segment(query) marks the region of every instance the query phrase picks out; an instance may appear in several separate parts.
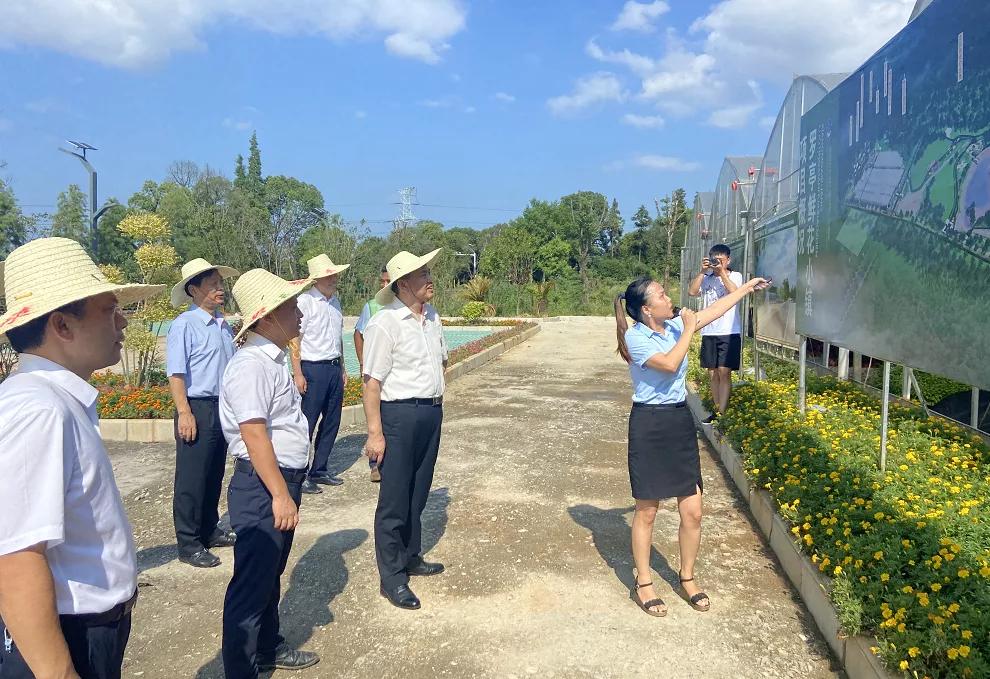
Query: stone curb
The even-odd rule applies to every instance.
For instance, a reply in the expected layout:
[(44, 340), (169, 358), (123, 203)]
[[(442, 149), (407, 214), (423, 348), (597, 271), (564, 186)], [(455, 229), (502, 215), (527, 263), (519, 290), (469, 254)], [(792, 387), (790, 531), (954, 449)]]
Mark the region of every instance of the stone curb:
[[(100, 430), (103, 440), (141, 443), (174, 442), (173, 419), (105, 419), (100, 421)], [(509, 349), (530, 338), (540, 331), (540, 324), (533, 327), (488, 348), (448, 368), (445, 374), (447, 383), (488, 363)], [(341, 426), (362, 424), (366, 421), (362, 404), (357, 404), (342, 408)]]
[[(716, 438), (710, 426), (701, 427), (712, 448), (716, 451), (742, 497), (747, 503), (756, 523), (781, 565), (782, 569), (797, 591), (819, 630), (850, 679), (894, 679), (869, 648), (877, 643), (874, 639), (861, 636), (847, 637), (842, 634), (838, 617), (829, 597), (830, 582), (800, 549), (791, 532), (789, 523), (777, 513), (773, 499), (765, 490), (753, 487), (745, 475), (742, 458), (726, 440)], [(696, 421), (700, 423), (709, 414), (698, 395), (689, 387), (687, 397), (687, 403)]]

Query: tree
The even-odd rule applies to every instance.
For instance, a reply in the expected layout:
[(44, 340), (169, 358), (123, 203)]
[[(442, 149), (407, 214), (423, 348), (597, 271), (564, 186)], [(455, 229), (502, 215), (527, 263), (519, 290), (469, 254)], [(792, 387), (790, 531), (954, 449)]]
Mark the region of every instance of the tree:
[(588, 191), (581, 191), (561, 198), (561, 203), (565, 213), (569, 218), (565, 225), (564, 237), (572, 246), (581, 279), (583, 302), (587, 304), (590, 287), (589, 270), (592, 256), (604, 252), (603, 245), (611, 242), (611, 233), (617, 232), (621, 235), (621, 218), (617, 213), (617, 204), (610, 206), (605, 196), (599, 193)]
[(111, 265), (122, 271), (127, 279), (135, 280), (139, 277), (140, 273), (133, 256), (135, 247), (132, 240), (121, 233), (118, 225), (128, 216), (128, 209), (112, 198), (108, 201), (113, 205), (103, 215), (98, 223), (99, 241), (95, 260), (101, 264)]
[(262, 174), (262, 161), (256, 132), (253, 132), (249, 143), (249, 153), (246, 171), (242, 156), (238, 156), (235, 172), (235, 186), (245, 191), (259, 204), (263, 204), (265, 200), (264, 186), (265, 180)]
[(11, 251), (26, 241), (29, 219), (21, 212), (12, 188), (0, 177), (0, 259), (4, 259)]
[(630, 251), (636, 254), (638, 262), (642, 262), (643, 256), (646, 252), (646, 235), (648, 228), (653, 224), (653, 219), (645, 206), (641, 204), (632, 218), (633, 223), (635, 227), (635, 231), (629, 235), (629, 245)]
[(199, 179), (200, 171), (196, 163), (192, 161), (184, 160), (186, 161), (175, 161), (171, 163), (167, 171), (168, 181), (184, 188), (191, 189)]
[[(268, 210), (269, 219), (263, 231), (255, 235), (255, 244), (263, 267), (281, 276), (296, 277), (297, 265), (297, 247), (304, 232), (320, 223), (323, 217), (323, 196), (316, 187), (292, 177), (272, 176), (266, 179), (263, 186), (264, 196), (264, 207)], [(249, 168), (249, 180), (252, 173)]]
[(660, 201), (655, 201), (657, 212), (656, 223), (659, 231), (662, 235), (662, 260), (663, 282), (664, 288), (668, 287), (672, 271), (679, 273), (680, 265), (679, 258), (674, 249), (674, 242), (683, 242), (684, 235), (691, 218), (687, 211), (685, 200), (685, 193), (683, 189), (676, 189), (673, 193), (665, 197)]
[(90, 244), (88, 233), (86, 196), (77, 184), (70, 184), (66, 191), (61, 192), (58, 197), (56, 211), (52, 221), (51, 235), (75, 240), (88, 249)]
[(534, 263), (539, 272), (539, 280), (564, 278), (571, 269), (570, 260), (572, 252), (571, 245), (558, 236), (539, 246), (535, 254)]
[(501, 228), (496, 236), (491, 239), (483, 251), (479, 266), (480, 271), (496, 279), (504, 279), (513, 284), (524, 285), (531, 282), (534, 257), (536, 253), (535, 239), (522, 226), (508, 225)]

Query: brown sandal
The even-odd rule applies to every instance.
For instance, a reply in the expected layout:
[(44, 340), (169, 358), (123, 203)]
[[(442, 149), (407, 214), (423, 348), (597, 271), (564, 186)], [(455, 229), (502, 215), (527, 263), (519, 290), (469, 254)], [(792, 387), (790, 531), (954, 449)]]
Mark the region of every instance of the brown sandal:
[[(679, 578), (684, 597), (694, 610), (701, 612), (706, 612), (710, 610), (711, 604), (711, 600), (705, 592), (699, 592), (689, 597), (686, 590), (683, 586), (683, 583), (693, 581), (695, 578), (689, 578), (687, 579), (681, 578), (679, 573)], [(707, 602), (706, 604), (700, 604), (703, 600)]]
[[(641, 601), (637, 591), (642, 588), (652, 586), (652, 581), (647, 583), (639, 584), (638, 577), (634, 588), (631, 592), (631, 597), (643, 611), (654, 617), (663, 617), (667, 615), (667, 610), (665, 602), (659, 598), (652, 599), (645, 602)], [(658, 611), (650, 610), (656, 606), (662, 606), (664, 610)]]

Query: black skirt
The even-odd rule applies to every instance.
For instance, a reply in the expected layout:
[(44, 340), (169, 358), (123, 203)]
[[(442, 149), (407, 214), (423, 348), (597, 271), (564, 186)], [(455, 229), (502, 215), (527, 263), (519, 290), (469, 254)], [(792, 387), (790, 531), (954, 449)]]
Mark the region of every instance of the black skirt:
[(628, 463), (632, 494), (635, 499), (660, 499), (694, 495), (697, 488), (703, 490), (697, 435), (694, 422), (689, 409), (681, 403), (678, 407), (634, 404), (630, 413), (628, 436)]

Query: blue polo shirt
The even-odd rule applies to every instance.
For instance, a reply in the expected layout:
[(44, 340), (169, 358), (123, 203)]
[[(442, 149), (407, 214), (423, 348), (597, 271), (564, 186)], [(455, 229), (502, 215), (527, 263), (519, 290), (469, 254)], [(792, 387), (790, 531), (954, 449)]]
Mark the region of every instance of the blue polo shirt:
[(168, 331), (166, 343), (166, 371), (169, 376), (182, 375), (185, 379), (187, 396), (191, 398), (216, 397), (220, 394), (221, 378), (229, 360), (233, 357), (235, 350), (232, 331), (219, 310), (214, 317), (198, 306), (191, 306), (189, 310), (174, 319)]
[(625, 339), (632, 361), (629, 366), (630, 374), (633, 384), (633, 401), (638, 403), (655, 404), (673, 404), (686, 400), (686, 389), (685, 380), (688, 367), (688, 359), (686, 355), (676, 372), (670, 373), (646, 367), (645, 363), (656, 354), (671, 352), (684, 330), (682, 318), (678, 317), (664, 322), (665, 333), (651, 331), (647, 324), (635, 323), (625, 332)]

